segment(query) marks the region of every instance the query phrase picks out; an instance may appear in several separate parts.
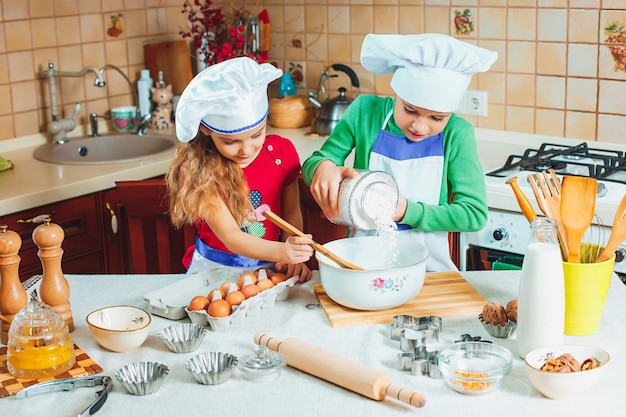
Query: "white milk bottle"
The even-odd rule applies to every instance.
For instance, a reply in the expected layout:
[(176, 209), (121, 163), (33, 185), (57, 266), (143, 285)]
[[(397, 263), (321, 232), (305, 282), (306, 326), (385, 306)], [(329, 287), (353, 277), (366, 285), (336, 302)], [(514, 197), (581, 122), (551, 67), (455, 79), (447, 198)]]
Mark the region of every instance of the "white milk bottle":
[(557, 223), (553, 219), (536, 217), (531, 223), (531, 235), (522, 266), (518, 298), (517, 347), (519, 356), (523, 358), (528, 351), (543, 346), (563, 344), (565, 299), (564, 280), (562, 259), (556, 231)]

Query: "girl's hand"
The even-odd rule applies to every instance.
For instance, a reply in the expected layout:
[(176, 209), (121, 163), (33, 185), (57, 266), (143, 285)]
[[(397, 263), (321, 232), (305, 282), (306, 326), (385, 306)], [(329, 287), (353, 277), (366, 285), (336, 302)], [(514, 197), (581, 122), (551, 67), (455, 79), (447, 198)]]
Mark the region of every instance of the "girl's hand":
[(332, 161), (326, 160), (319, 164), (315, 171), (310, 188), (311, 194), (320, 207), (327, 218), (334, 218), (338, 213), (338, 195), (339, 185), (342, 179), (347, 177), (352, 178), (359, 174), (355, 169), (347, 167), (337, 167)]
[(310, 280), (312, 276), (311, 271), (305, 263), (295, 264), (290, 264), (276, 263), (275, 268), (279, 271), (285, 274), (286, 277), (289, 278), (299, 274), (299, 283), (304, 283)]
[(282, 246), (283, 248), (283, 253), (281, 257), (286, 264), (298, 264), (303, 263), (309, 260), (313, 254), (313, 248), (310, 246), (313, 241), (312, 236), (307, 234), (303, 236), (289, 236)]

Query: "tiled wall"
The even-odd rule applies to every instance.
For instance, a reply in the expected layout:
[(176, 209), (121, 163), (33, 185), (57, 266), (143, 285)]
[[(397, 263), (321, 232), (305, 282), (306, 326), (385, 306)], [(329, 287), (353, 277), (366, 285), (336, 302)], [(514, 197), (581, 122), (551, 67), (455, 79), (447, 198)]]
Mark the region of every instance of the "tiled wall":
[[(373, 76), (359, 65), (360, 44), (366, 33), (409, 33), (436, 32), (456, 35), (453, 20), (456, 11), (470, 10), (475, 30), (459, 38), (499, 52), (500, 58), (489, 72), (475, 77), (470, 88), (489, 91), (488, 117), (469, 117), (477, 127), (622, 143), (626, 143), (626, 71), (614, 70), (615, 62), (606, 44), (605, 28), (611, 24), (626, 25), (626, 2), (622, 0), (265, 0), (248, 7), (253, 13), (267, 7), (271, 21), (271, 40), (270, 59), (286, 70), (292, 62), (304, 65), (305, 86), (300, 93), (316, 89), (320, 74), (326, 65), (340, 63), (350, 66), (360, 78), (360, 93), (391, 94), (388, 76)], [(38, 76), (51, 58), (58, 69), (74, 72), (88, 65), (100, 67), (106, 63), (117, 65), (135, 81), (143, 64), (143, 43), (180, 39), (177, 33), (185, 18), (180, 12), (183, 0), (2, 0), (0, 14), (0, 140), (44, 131), (50, 115), (47, 81)], [(80, 122), (85, 123), (86, 115), (93, 111), (101, 113), (132, 100), (128, 87), (113, 71), (104, 73), (109, 85), (103, 90), (92, 86), (93, 77), (63, 78), (57, 95), (67, 116), (78, 99), (84, 103)], [(124, 33), (117, 37), (107, 35), (112, 15), (123, 14)], [(331, 84), (331, 93), (341, 86), (351, 87), (348, 78), (341, 73)]]

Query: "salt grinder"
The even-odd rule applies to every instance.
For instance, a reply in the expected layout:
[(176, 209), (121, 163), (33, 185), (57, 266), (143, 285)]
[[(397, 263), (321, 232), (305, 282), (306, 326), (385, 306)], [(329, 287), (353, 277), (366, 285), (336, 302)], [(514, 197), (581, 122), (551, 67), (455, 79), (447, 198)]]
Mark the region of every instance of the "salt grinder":
[(7, 225), (0, 225), (0, 342), (6, 345), (8, 341), (8, 333), (14, 317), (28, 302), (27, 294), (20, 280), (18, 270), (20, 260), (19, 251), (21, 247), (22, 241), (21, 237), (16, 232), (8, 230)]
[(74, 323), (69, 299), (70, 295), (70, 289), (67, 281), (63, 274), (61, 266), (61, 262), (63, 251), (61, 247), (64, 237), (64, 231), (58, 224), (51, 223), (51, 219), (48, 217), (44, 219), (44, 223), (36, 227), (32, 234), (32, 239), (39, 248), (38, 255), (42, 262), (43, 274), (39, 291), (42, 301), (56, 310), (63, 318), (68, 326), (70, 333), (74, 328)]

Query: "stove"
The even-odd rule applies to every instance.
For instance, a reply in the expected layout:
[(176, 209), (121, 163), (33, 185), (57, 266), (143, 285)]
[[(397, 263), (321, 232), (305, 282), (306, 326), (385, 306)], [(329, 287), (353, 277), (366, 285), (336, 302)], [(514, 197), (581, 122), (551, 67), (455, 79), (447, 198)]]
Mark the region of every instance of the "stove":
[[(553, 169), (560, 181), (564, 175), (592, 177), (598, 180), (595, 221), (585, 236), (585, 241), (605, 243), (609, 238), (616, 210), (626, 192), (626, 154), (623, 150), (601, 149), (596, 141), (593, 147), (584, 142), (573, 145), (566, 145), (555, 143), (542, 143), (539, 147), (526, 149), (516, 154), (511, 154), (503, 158), (504, 162), (500, 167), (486, 172), (485, 177), (489, 207), (487, 224), (480, 232), (464, 234), (462, 238), (462, 264), (468, 269), (491, 269), (495, 260), (505, 257), (513, 258), (523, 256), (529, 239), (530, 233), (528, 222), (521, 213), (511, 187), (505, 182), (517, 176), (517, 183), (533, 205), (538, 215), (543, 215), (538, 206), (528, 180), (528, 176), (534, 173)], [(615, 271), (621, 274), (626, 274), (626, 241), (616, 251)]]

